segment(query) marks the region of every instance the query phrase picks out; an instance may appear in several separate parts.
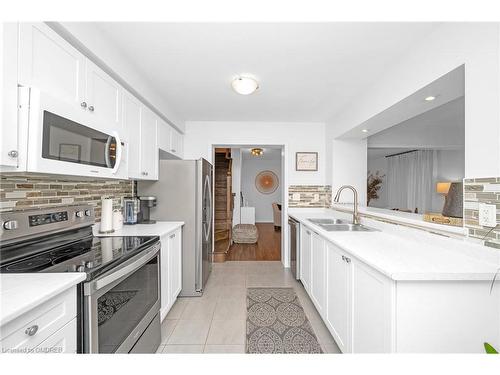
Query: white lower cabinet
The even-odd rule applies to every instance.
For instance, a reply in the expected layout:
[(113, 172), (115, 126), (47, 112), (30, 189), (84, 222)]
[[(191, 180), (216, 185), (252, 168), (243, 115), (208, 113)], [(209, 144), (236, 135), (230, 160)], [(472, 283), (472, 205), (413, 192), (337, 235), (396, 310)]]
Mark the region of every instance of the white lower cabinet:
[(351, 351), (351, 325), (352, 321), (351, 316), (352, 307), (351, 296), (351, 289), (352, 285), (351, 280), (351, 267), (352, 263), (349, 263), (345, 260), (348, 259), (338, 247), (328, 242), (326, 246), (326, 286), (327, 284), (325, 322), (341, 351), (344, 353)]
[(301, 264), (300, 278), (306, 290), (342, 353), (484, 353), (483, 343), (488, 342), (495, 346), (500, 346), (500, 288), (491, 288), (491, 280), (435, 280), (431, 278), (419, 280), (393, 280), (336, 245), (301, 223), (301, 237), (299, 253)]
[(311, 298), (321, 316), (325, 316), (326, 308), (326, 243), (324, 239), (316, 233), (314, 231), (312, 235), (311, 266)]
[(160, 263), (160, 278), (161, 298), (160, 316), (162, 321), (166, 316), (174, 303), (182, 288), (182, 229), (177, 230), (160, 237), (161, 244)]
[(23, 314), (14, 320), (0, 327), (0, 343), (1, 351), (5, 353), (76, 353), (77, 339), (77, 331), (76, 322), (77, 308), (76, 285), (35, 307), (31, 310)]

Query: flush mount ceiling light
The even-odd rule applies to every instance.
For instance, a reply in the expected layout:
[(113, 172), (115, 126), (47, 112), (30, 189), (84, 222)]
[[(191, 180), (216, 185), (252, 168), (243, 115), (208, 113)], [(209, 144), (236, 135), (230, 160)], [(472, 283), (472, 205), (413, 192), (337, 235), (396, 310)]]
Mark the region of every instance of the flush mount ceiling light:
[(252, 147), (251, 152), (252, 155), (257, 157), (263, 155), (263, 149), (261, 148), (253, 148)]
[(363, 134), (364, 133), (368, 133), (369, 131), (369, 129), (362, 129)]
[(436, 96), (428, 96), (423, 100), (428, 101), (432, 101), (436, 99)]
[(247, 95), (251, 94), (256, 91), (259, 87), (259, 83), (254, 78), (242, 76), (237, 76), (239, 77), (234, 78), (231, 84), (232, 87), (235, 92), (242, 95)]

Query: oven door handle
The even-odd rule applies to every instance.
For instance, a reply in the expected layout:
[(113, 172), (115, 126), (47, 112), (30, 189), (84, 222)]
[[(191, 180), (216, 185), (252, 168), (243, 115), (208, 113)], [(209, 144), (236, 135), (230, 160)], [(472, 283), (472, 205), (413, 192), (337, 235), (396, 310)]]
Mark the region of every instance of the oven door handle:
[(84, 288), (84, 295), (90, 295), (114, 282), (127, 275), (132, 273), (147, 263), (153, 258), (157, 255), (160, 248), (160, 243), (154, 245), (149, 249), (144, 251), (142, 255), (137, 259), (128, 264), (124, 265), (116, 270), (113, 270), (110, 274), (86, 284)]

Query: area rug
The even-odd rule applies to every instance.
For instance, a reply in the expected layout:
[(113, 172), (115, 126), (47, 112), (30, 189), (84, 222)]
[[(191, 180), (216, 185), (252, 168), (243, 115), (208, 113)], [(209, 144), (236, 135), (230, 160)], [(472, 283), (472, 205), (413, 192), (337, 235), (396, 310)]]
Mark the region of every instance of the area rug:
[(246, 353), (252, 353), (269, 354), (273, 353), (292, 354), (299, 354), (322, 353), (321, 347), (293, 288), (247, 288), (247, 321), (246, 344)]
[(136, 295), (137, 291), (110, 291), (105, 294), (98, 299), (98, 326), (102, 325), (107, 321), (122, 307), (126, 304)]

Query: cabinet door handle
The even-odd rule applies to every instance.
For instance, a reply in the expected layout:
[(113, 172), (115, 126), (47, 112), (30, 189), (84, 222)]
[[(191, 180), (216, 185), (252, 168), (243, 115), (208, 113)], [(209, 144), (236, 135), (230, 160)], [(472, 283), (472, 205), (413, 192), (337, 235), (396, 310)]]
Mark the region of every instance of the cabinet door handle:
[(34, 336), (37, 332), (39, 327), (37, 326), (39, 325), (34, 325), (30, 327), (29, 327), (25, 330), (25, 334), (29, 336)]
[(345, 261), (348, 263), (352, 262), (351, 261), (351, 259), (347, 257), (346, 256)]
[(16, 150), (12, 150), (8, 152), (8, 156), (12, 158), (14, 158), (18, 157), (18, 151)]
[(81, 107), (85, 109), (87, 107), (87, 103), (85, 101), (81, 103)]
[(93, 112), (94, 110), (94, 106), (90, 106), (88, 107), (89, 111)]
[(345, 261), (346, 261), (346, 258), (343, 254), (342, 256), (342, 260)]
[(168, 237), (171, 239), (175, 238), (176, 234), (175, 236), (175, 233), (170, 236)]
[(311, 233), (311, 232), (306, 230), (306, 233), (310, 235)]
[(177, 151), (175, 149), (171, 149), (171, 152), (175, 153)]

